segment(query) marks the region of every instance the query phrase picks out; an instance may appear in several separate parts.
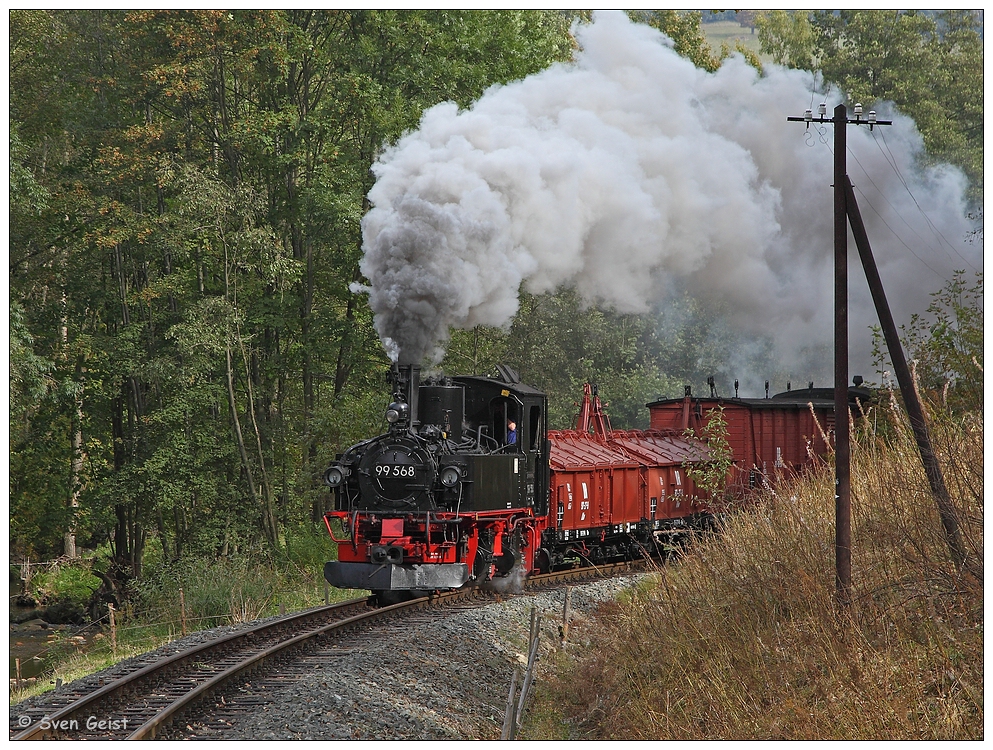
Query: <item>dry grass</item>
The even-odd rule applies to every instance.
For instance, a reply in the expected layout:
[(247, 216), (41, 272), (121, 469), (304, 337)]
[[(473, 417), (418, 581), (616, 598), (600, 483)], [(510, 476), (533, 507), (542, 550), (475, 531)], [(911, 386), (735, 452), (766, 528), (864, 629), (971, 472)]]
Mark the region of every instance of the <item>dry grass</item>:
[[(560, 667), (541, 687), (535, 713), (542, 721), (524, 736), (536, 739), (547, 732), (594, 739), (732, 739), (845, 740), (978, 739), (983, 738), (982, 421), (935, 424), (933, 434), (973, 567), (971, 576), (952, 565), (914, 441), (894, 408), (860, 421), (853, 435), (853, 602), (840, 609), (835, 603), (833, 471), (828, 467), (783, 486), (755, 506), (732, 515), (723, 534), (697, 542), (680, 563), (661, 569), (654, 585), (604, 609), (586, 634), (593, 647)], [(886, 420), (877, 433), (870, 422)]]

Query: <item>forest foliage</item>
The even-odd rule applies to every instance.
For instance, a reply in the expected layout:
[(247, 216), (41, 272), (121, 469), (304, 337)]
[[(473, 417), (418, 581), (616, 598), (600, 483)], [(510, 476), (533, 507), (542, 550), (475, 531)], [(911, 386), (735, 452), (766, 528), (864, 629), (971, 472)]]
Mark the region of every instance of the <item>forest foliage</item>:
[(982, 12), (969, 10), (927, 11), (881, 11), (845, 10), (841, 11), (769, 11), (755, 19), (763, 52), (770, 54), (775, 62), (791, 67), (820, 71), (825, 79), (847, 93), (853, 102), (862, 102), (868, 110), (874, 102), (892, 101), (918, 124), (930, 160), (959, 166), (969, 177), (973, 201), (981, 201), (983, 181), (983, 59)]
[[(424, 108), (449, 99), (466, 107), (492, 85), (520, 78), (572, 56), (571, 25), (589, 14), (551, 11), (81, 10), (13, 10), (9, 17), (10, 536), (14, 553), (46, 559), (80, 548), (101, 549), (130, 575), (140, 577), (149, 544), (163, 565), (184, 557), (254, 552), (283, 555), (292, 535), (313, 531), (328, 499), (318, 480), (327, 461), (351, 442), (381, 429), (387, 363), (363, 296), (349, 290), (360, 279), (361, 230), (373, 162), (383, 147), (417, 125)], [(487, 329), (454, 332), (443, 367), (450, 372), (486, 372), (505, 361), (550, 395), (554, 426), (568, 426), (583, 381), (598, 382), (616, 426), (639, 426), (646, 402), (723, 372), (736, 341), (717, 310), (678, 296), (654, 316), (627, 316), (584, 306), (573, 291), (538, 297), (522, 295), (521, 311), (509, 332)], [(960, 164), (981, 188), (982, 139), (981, 40), (972, 17), (951, 12), (936, 19), (854, 10), (837, 17), (808, 16), (811, 33), (779, 41), (786, 64), (823, 66), (824, 75), (865, 97), (889, 97), (919, 119), (931, 156)], [(659, 11), (645, 19), (674, 38), (680, 52), (707, 68), (721, 62), (700, 33), (700, 16)], [(898, 56), (881, 56), (869, 71), (849, 54), (852, 39), (867, 45), (892, 26), (904, 36)], [(948, 86), (918, 86), (938, 71)]]

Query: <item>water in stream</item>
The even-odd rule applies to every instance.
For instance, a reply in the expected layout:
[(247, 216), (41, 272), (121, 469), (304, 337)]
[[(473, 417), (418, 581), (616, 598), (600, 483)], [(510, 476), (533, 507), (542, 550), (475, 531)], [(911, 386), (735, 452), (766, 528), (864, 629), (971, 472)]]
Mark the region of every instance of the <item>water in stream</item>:
[(10, 609), (11, 620), (9, 627), (9, 676), (12, 681), (17, 677), (17, 659), (20, 659), (21, 679), (35, 678), (74, 652), (85, 651), (97, 636), (102, 637), (96, 630), (67, 625), (54, 625), (46, 623), (40, 619), (34, 619), (18, 624), (13, 623), (13, 619), (19, 619), (32, 610), (11, 604)]

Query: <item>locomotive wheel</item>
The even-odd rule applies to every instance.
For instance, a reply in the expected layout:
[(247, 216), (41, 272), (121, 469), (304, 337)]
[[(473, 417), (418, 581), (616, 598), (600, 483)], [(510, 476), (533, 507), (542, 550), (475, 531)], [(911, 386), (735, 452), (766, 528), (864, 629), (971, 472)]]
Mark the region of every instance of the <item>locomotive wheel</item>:
[(543, 547), (538, 550), (535, 556), (534, 563), (534, 567), (539, 574), (546, 574), (550, 572), (552, 568), (551, 557), (549, 551)]
[(507, 575), (514, 567), (518, 565), (523, 558), (521, 552), (522, 542), (522, 538), (519, 531), (515, 531), (510, 540), (503, 554), (493, 559), (496, 574), (503, 575)]
[(472, 575), (477, 584), (489, 580), (493, 571), (493, 565), (494, 559), (491, 551), (480, 544), (477, 550), (472, 566)]

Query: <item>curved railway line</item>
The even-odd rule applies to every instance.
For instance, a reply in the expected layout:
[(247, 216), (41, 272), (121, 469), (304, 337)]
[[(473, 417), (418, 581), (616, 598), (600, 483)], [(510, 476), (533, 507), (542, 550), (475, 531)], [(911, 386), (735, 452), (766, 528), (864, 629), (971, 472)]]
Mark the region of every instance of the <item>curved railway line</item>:
[[(209, 729), (208, 734), (222, 734), (235, 714), (254, 710), (266, 699), (267, 690), (239, 691), (246, 684), (291, 679), (309, 669), (308, 659), (323, 658), (329, 648), (341, 649), (380, 622), (421, 612), (427, 619), (447, 605), (478, 606), (480, 601), (492, 602), (493, 597), (475, 588), (441, 593), (381, 608), (372, 607), (366, 597), (295, 613), (207, 641), (140, 667), (93, 690), (82, 694), (70, 693), (71, 685), (42, 706), (25, 709), (17, 719), (11, 718), (10, 740), (65, 739), (151, 739), (168, 736), (198, 736), (194, 725)], [(525, 589), (548, 588), (584, 580), (631, 573), (643, 564), (639, 562), (563, 571), (527, 578)]]

